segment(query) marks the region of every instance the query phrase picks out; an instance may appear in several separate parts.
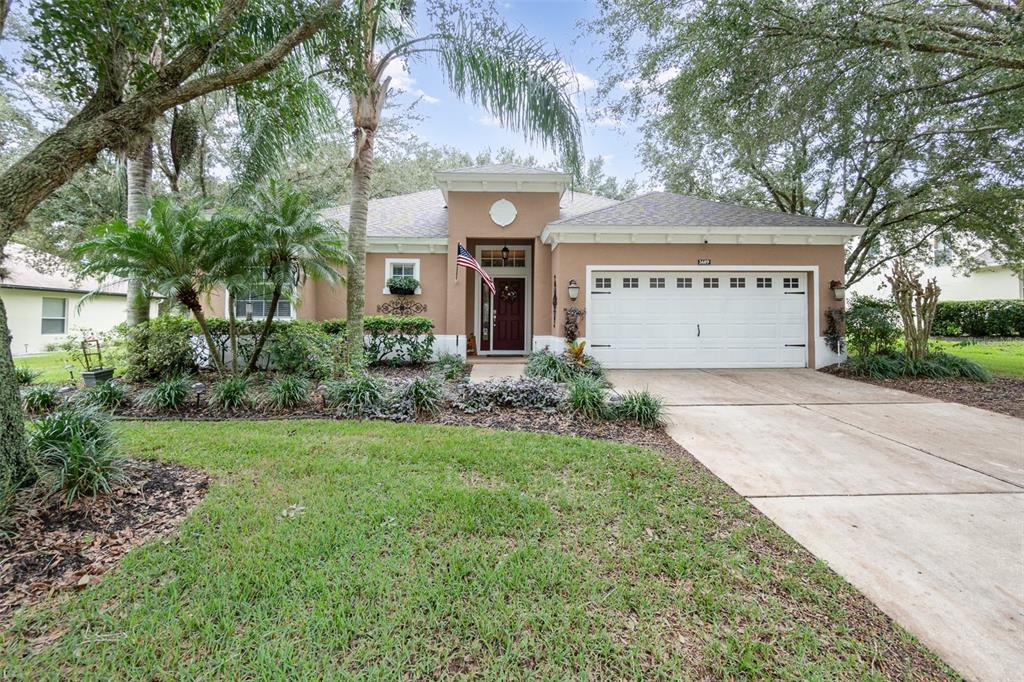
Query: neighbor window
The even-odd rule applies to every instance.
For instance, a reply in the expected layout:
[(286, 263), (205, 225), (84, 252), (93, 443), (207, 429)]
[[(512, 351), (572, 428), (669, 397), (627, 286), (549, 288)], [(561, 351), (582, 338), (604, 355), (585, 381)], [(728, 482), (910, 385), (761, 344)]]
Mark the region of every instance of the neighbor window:
[(650, 280), (650, 288), (665, 288), (665, 277), (651, 277)]
[(799, 288), (800, 284), (799, 282), (799, 278), (795, 277), (784, 277), (783, 280), (783, 287), (788, 289), (793, 288)]
[(41, 334), (63, 334), (66, 332), (67, 304), (67, 300), (63, 298), (43, 298), (42, 299), (42, 311)]
[(632, 289), (638, 288), (638, 277), (624, 277), (623, 280), (623, 288), (629, 289), (634, 288)]
[(756, 288), (772, 288), (773, 281), (771, 277), (756, 277)]
[(612, 285), (610, 277), (596, 277), (595, 280), (595, 289), (610, 289)]
[[(254, 318), (252, 319), (266, 318), (271, 305), (272, 297), (272, 290), (268, 288), (255, 289), (237, 292), (234, 301), (236, 317), (243, 319)], [(287, 319), (292, 317), (293, 308), (289, 297), (291, 288), (285, 288), (279, 301), (274, 315), (275, 319)]]
[(526, 250), (522, 249), (510, 248), (508, 252), (508, 259), (503, 261), (502, 256), (501, 249), (484, 249), (481, 251), (480, 264), (485, 267), (526, 267)]
[(719, 280), (717, 277), (713, 278), (709, 277), (705, 277), (703, 280), (703, 288), (719, 288)]
[(691, 277), (680, 277), (676, 279), (676, 288), (692, 288), (693, 281)]
[(746, 279), (743, 277), (730, 277), (730, 288), (746, 288)]

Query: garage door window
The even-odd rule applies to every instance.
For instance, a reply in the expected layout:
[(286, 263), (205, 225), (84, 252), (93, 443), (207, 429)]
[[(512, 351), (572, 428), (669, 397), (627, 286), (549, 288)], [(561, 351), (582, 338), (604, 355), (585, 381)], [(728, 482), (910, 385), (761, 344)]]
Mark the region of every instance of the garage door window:
[(661, 289), (665, 288), (665, 277), (654, 277), (650, 279), (650, 288), (657, 288)]
[(704, 277), (703, 282), (703, 287), (707, 289), (708, 288), (719, 288), (719, 278)]
[(634, 289), (638, 288), (638, 283), (639, 279), (636, 277), (624, 277), (623, 280), (623, 288), (628, 289)]
[(756, 277), (756, 287), (760, 289), (772, 288), (772, 283), (773, 281), (771, 277)]
[(595, 280), (595, 289), (610, 289), (612, 285), (611, 284), (611, 278), (597, 277)]
[(799, 288), (799, 278), (793, 277), (784, 277), (783, 280), (783, 288), (791, 289)]
[(692, 288), (693, 281), (691, 277), (681, 277), (676, 279), (676, 288)]
[(746, 288), (746, 278), (742, 277), (730, 277), (730, 288)]

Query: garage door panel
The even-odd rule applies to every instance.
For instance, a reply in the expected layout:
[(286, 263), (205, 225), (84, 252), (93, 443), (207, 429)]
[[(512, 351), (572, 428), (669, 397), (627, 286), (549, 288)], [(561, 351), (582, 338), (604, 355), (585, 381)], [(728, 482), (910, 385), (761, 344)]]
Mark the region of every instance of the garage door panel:
[[(594, 272), (589, 285), (593, 287), (597, 277), (612, 284), (599, 295), (590, 296), (587, 322), (590, 351), (609, 367), (665, 368), (680, 367), (806, 367), (807, 311), (806, 274), (790, 272), (756, 273), (672, 271), (638, 272)], [(677, 286), (678, 280), (689, 281), (690, 287)], [(717, 287), (705, 286), (705, 279), (710, 284), (717, 280)]]

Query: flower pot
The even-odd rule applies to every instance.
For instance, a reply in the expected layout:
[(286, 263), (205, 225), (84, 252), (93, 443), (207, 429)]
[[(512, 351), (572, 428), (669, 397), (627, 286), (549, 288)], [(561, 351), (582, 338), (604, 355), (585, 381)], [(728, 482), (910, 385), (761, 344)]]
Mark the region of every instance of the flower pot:
[(415, 294), (415, 289), (404, 288), (400, 287), (389, 287), (389, 292), (393, 295), (409, 296)]
[(99, 368), (94, 370), (86, 370), (81, 372), (82, 379), (85, 387), (92, 387), (104, 384), (108, 382), (113, 378), (114, 372), (114, 368)]

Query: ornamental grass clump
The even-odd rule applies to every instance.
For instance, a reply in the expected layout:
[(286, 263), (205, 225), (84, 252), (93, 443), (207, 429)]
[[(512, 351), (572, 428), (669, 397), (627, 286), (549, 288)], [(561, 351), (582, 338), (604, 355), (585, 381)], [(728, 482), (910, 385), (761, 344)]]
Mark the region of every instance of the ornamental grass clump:
[(331, 407), (337, 408), (352, 416), (374, 416), (385, 411), (388, 404), (388, 387), (386, 381), (381, 378), (364, 373), (355, 375), (350, 378), (325, 382), (323, 386), (323, 395), (325, 404)]
[(18, 386), (30, 386), (41, 376), (42, 372), (33, 369), (28, 367), (20, 366), (15, 366), (15, 376)]
[(71, 406), (64, 407), (36, 420), (30, 424), (28, 441), (30, 456), (37, 476), (47, 492), (47, 496), (62, 494), (65, 503), (69, 503), (79, 497), (96, 495), (109, 492), (114, 486), (127, 480), (123, 460), (117, 452), (116, 441), (108, 416), (92, 407)]
[(433, 368), (443, 379), (448, 381), (460, 379), (464, 376), (466, 365), (465, 361), (461, 356), (449, 353), (442, 353), (434, 364)]
[(646, 428), (661, 427), (664, 423), (664, 401), (647, 390), (633, 391), (625, 393), (615, 405), (614, 416), (621, 420), (634, 422)]
[(233, 375), (216, 382), (212, 387), (208, 403), (213, 407), (225, 410), (231, 411), (251, 405), (251, 399), (249, 393), (250, 385), (247, 377), (240, 375)]
[(184, 407), (189, 394), (189, 388), (188, 378), (181, 376), (175, 376), (163, 380), (155, 384), (150, 388), (142, 392), (139, 399), (140, 403), (147, 408), (159, 410), (172, 410), (177, 411)]
[(56, 387), (51, 385), (44, 385), (28, 389), (23, 395), (23, 400), (25, 411), (30, 414), (42, 414), (50, 411), (56, 408), (61, 401)]
[(603, 381), (591, 376), (583, 375), (575, 378), (568, 382), (566, 402), (571, 411), (581, 416), (592, 419), (600, 419), (606, 417), (609, 413), (609, 407), (605, 393), (605, 385)]
[(264, 403), (271, 407), (279, 409), (291, 409), (305, 405), (309, 403), (310, 383), (305, 377), (294, 375), (287, 375), (274, 378), (268, 385), (264, 399)]
[(109, 411), (115, 410), (128, 401), (128, 395), (124, 385), (116, 381), (109, 381), (87, 389), (82, 394), (82, 400), (88, 405)]
[(411, 403), (414, 412), (417, 417), (430, 416), (436, 415), (440, 410), (443, 397), (443, 386), (441, 380), (436, 377), (418, 377), (410, 381), (405, 390), (406, 396)]

